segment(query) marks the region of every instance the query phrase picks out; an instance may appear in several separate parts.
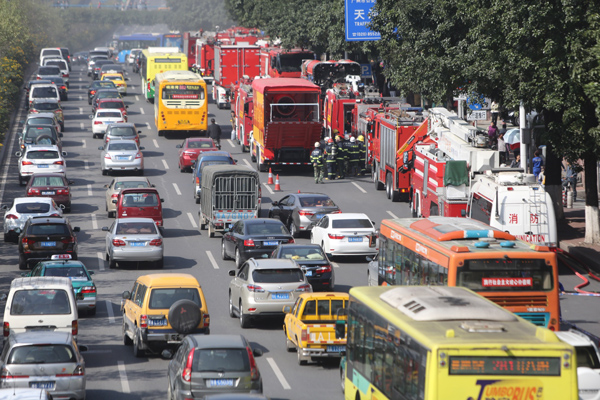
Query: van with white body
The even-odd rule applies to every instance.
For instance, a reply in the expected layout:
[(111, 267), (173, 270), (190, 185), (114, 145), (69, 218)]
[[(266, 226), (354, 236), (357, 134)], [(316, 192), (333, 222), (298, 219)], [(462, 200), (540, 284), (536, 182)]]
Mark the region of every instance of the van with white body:
[(534, 175), (513, 170), (509, 171), (492, 170), (482, 174), (477, 174), (472, 178), (467, 211), (467, 215), (472, 218), (483, 222), (493, 227), (509, 233), (529, 243), (554, 247), (558, 244), (555, 212), (551, 198), (542, 185), (537, 182)]
[(78, 316), (76, 300), (76, 296), (70, 279), (66, 277), (24, 277), (14, 279), (11, 284), (4, 312), (4, 326), (3, 335), (5, 341), (11, 334), (37, 330), (47, 330), (71, 333), (76, 340), (78, 329)]
[(51, 56), (57, 58), (63, 58), (62, 53), (60, 48), (56, 47), (51, 47), (53, 48), (43, 48), (40, 52), (40, 65), (43, 65), (42, 60), (43, 62), (43, 57), (49, 57)]
[(60, 92), (56, 84), (43, 84), (39, 85), (33, 85), (29, 93), (29, 104), (31, 105), (35, 99), (57, 99), (60, 103)]

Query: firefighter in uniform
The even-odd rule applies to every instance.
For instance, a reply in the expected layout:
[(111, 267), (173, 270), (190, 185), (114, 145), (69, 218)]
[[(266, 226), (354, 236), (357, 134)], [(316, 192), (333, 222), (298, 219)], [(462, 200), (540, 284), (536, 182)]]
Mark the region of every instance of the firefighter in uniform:
[(356, 176), (360, 173), (359, 160), (360, 155), (359, 152), (359, 146), (354, 137), (351, 137), (349, 143), (348, 147), (349, 167), (349, 176)]
[(359, 175), (362, 175), (366, 173), (366, 145), (364, 142), (364, 137), (363, 135), (359, 135), (357, 139), (357, 143), (359, 148)]
[(314, 146), (315, 146), (314, 150), (311, 152), (310, 159), (313, 165), (315, 182), (316, 184), (323, 183), (324, 172), (323, 170), (324, 166), (323, 164), (324, 160), (324, 156), (323, 151), (319, 142), (315, 142)]
[(345, 163), (347, 159), (347, 154), (345, 145), (341, 136), (337, 135), (335, 138), (337, 147), (337, 176), (340, 180), (345, 178)]
[(338, 150), (332, 138), (327, 138), (327, 144), (324, 150), (325, 162), (327, 170), (327, 179), (334, 180), (336, 176), (336, 163), (338, 154)]

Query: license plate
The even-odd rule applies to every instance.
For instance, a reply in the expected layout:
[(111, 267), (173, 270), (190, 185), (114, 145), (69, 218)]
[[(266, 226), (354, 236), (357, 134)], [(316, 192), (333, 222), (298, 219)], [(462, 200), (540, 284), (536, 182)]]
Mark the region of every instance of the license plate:
[(267, 241), (263, 242), (263, 245), (266, 246), (277, 246), (278, 244), (278, 242), (276, 241)]
[(44, 195), (55, 195), (55, 191), (42, 191), (41, 194)]
[(272, 293), (271, 296), (272, 299), (289, 299), (289, 293)]
[(49, 168), (49, 165), (47, 164), (37, 164), (36, 166), (39, 168)]
[(30, 388), (42, 389), (53, 390), (55, 386), (55, 382), (51, 381), (49, 382), (31, 382), (30, 384)]
[(361, 237), (348, 237), (348, 242), (362, 242), (363, 240), (363, 238)]
[(47, 241), (45, 242), (40, 242), (41, 247), (54, 247), (56, 246), (56, 242), (54, 241)]
[(166, 326), (167, 324), (167, 320), (163, 318), (164, 319), (148, 319), (148, 325), (151, 326)]
[(118, 160), (129, 160), (129, 156), (116, 156), (115, 158)]
[(327, 346), (327, 352), (334, 353), (339, 353), (343, 351), (346, 351), (346, 346), (342, 346), (344, 345), (340, 346)]
[(129, 245), (133, 247), (141, 247), (146, 246), (146, 242), (129, 242)]
[(306, 270), (305, 276), (312, 276), (313, 274), (313, 272), (309, 270), (307, 272)]
[(232, 379), (209, 379), (209, 386), (212, 387), (233, 387), (234, 385), (234, 380)]

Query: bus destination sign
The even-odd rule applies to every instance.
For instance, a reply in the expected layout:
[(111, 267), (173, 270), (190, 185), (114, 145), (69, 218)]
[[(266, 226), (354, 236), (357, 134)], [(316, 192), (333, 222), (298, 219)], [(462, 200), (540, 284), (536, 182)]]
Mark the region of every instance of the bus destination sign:
[(451, 356), (449, 359), (449, 371), (451, 375), (501, 375), (524, 376), (560, 376), (560, 364), (561, 362), (559, 357), (506, 357), (484, 356)]

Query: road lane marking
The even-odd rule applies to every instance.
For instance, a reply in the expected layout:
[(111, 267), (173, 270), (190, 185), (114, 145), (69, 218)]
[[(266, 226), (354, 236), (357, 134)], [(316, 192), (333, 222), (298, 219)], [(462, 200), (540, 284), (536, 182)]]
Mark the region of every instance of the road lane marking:
[(127, 378), (125, 366), (123, 361), (117, 361), (118, 365), (119, 374), (122, 387), (122, 392), (125, 393), (130, 393), (130, 389), (129, 384)]
[(83, 96), (81, 95), (79, 95), (79, 100), (82, 101), (83, 101)]
[(97, 221), (96, 214), (91, 214), (92, 223), (92, 227), (95, 231), (96, 230), (98, 229), (98, 225)]
[(228, 142), (231, 146), (231, 147), (235, 148), (235, 146), (234, 142), (230, 139), (227, 140)]
[[(82, 148), (86, 148), (86, 146), (87, 144), (85, 139), (82, 139)], [(87, 160), (86, 161), (87, 163)]]
[(271, 194), (272, 194), (273, 196), (274, 192), (265, 182), (262, 182), (262, 183), (264, 186), (270, 193)]
[(104, 271), (105, 267), (104, 266), (104, 256), (102, 252), (97, 252), (98, 263), (99, 269), (100, 271)]
[(209, 259), (214, 269), (219, 269), (219, 267), (217, 263), (210, 250), (207, 250), (206, 252)]
[(82, 107), (79, 107), (79, 114), (82, 115), (83, 115), (83, 111), (84, 111)]
[(107, 310), (109, 322), (110, 324), (114, 324), (115, 322), (114, 312), (112, 306), (112, 302), (108, 300), (105, 300), (105, 302)]
[(139, 95), (136, 95), (135, 97), (136, 101), (139, 101), (140, 99)]
[(193, 228), (197, 228), (198, 227), (196, 223), (193, 215), (191, 214), (193, 213), (188, 212), (187, 215), (190, 221)]
[(176, 195), (180, 195), (183, 193), (181, 193), (179, 188), (177, 184), (175, 183), (173, 183), (174, 188), (176, 193), (178, 194)]
[(88, 196), (92, 196), (93, 194), (92, 190), (92, 186), (91, 184), (87, 184)]
[(397, 217), (394, 213), (390, 211), (386, 211), (392, 218), (397, 219), (400, 217)]
[(80, 128), (82, 131), (85, 130), (85, 126), (83, 122), (80, 123)]
[(140, 108), (140, 110), (141, 114), (145, 114), (145, 112), (143, 108)]
[(159, 145), (156, 139), (153, 139), (153, 143), (157, 149), (158, 147), (159, 149)]
[(368, 192), (360, 186), (355, 182), (352, 182), (352, 184), (358, 188), (361, 192), (366, 194)]
[(147, 121), (146, 125), (147, 129), (149, 129), (150, 131), (151, 127), (150, 125)]
[(169, 169), (169, 167), (166, 161), (166, 160), (163, 159), (161, 160), (164, 166), (164, 169), (167, 170)]
[(280, 369), (279, 368), (276, 363), (274, 359), (270, 357), (266, 357), (267, 361), (273, 370), (273, 371), (280, 382), (284, 390), (290, 390), (291, 388)]
[(243, 160), (245, 163), (245, 164), (251, 168), (253, 168), (253, 167), (247, 159), (243, 159)]
[(89, 164), (88, 160), (84, 160), (84, 168), (85, 170), (89, 170)]
[(339, 264), (335, 263), (337, 262), (331, 262), (330, 260), (331, 265), (335, 268), (339, 268)]

